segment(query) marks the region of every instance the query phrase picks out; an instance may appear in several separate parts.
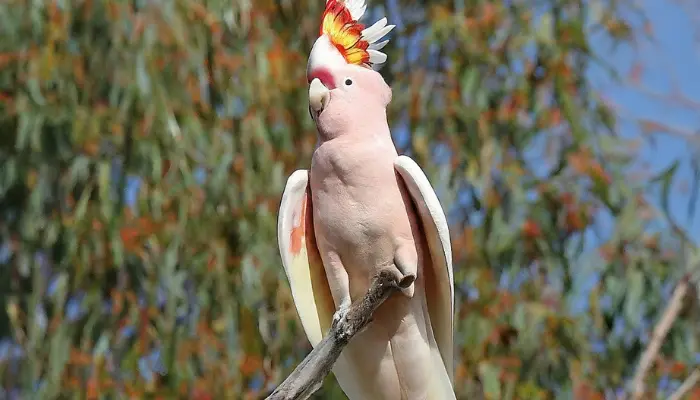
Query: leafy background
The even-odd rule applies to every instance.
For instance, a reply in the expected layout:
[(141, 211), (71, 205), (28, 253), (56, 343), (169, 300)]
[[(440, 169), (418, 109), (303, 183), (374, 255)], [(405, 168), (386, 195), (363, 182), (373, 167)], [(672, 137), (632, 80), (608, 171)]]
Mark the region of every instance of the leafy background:
[[(0, 372), (4, 398), (124, 398), (259, 399), (269, 393), (310, 350), (295, 310), (276, 246), (276, 212), (286, 179), (295, 169), (308, 167), (316, 133), (307, 111), (305, 67), (324, 3), (319, 0), (34, 1), (8, 0), (0, 8), (0, 303)], [(695, 220), (697, 139), (694, 129), (631, 114), (602, 91), (600, 82), (625, 83), (643, 91), (648, 57), (635, 58), (636, 50), (656, 37), (647, 6), (626, 0), (464, 1), (372, 0), (364, 22), (372, 22), (385, 15), (397, 25), (387, 49), (390, 61), (381, 71), (395, 93), (388, 113), (398, 149), (414, 158), (427, 172), (449, 217), (456, 275), (456, 391), (459, 398), (609, 398), (624, 391), (678, 280), (685, 276), (693, 283), (647, 377), (647, 398), (666, 397), (700, 363), (697, 240), (682, 222)], [(657, 136), (672, 135), (687, 151), (674, 162), (657, 150)], [(693, 102), (675, 92), (665, 105), (690, 115)], [(344, 399), (332, 376), (314, 398)], [(651, 155), (668, 161), (662, 169), (647, 168), (640, 160)], [(694, 9), (684, 2), (661, 2), (679, 10)]]

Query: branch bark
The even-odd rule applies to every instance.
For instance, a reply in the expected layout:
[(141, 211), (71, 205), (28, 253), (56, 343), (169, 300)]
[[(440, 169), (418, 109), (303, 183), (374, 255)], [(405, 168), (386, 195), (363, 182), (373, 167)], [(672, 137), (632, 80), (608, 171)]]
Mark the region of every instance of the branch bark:
[(684, 298), (688, 290), (690, 277), (686, 274), (680, 281), (674, 290), (671, 300), (654, 329), (651, 340), (641, 357), (631, 385), (631, 395), (632, 399), (637, 400), (641, 398), (644, 392), (644, 380), (648, 371), (657, 355), (662, 343), (665, 338), (668, 331), (673, 324), (682, 307)]
[(695, 369), (687, 379), (683, 383), (672, 395), (668, 400), (681, 400), (683, 396), (685, 396), (694, 386), (700, 382), (700, 369)]
[(410, 276), (398, 281), (394, 274), (383, 269), (373, 278), (372, 283), (368, 291), (362, 299), (352, 304), (345, 317), (332, 325), (328, 333), (284, 381), (268, 396), (265, 400), (303, 400), (307, 399), (320, 388), (324, 379), (329, 373), (344, 348), (354, 336), (360, 332), (371, 322), (374, 311), (392, 294), (402, 288), (409, 287), (415, 278)]

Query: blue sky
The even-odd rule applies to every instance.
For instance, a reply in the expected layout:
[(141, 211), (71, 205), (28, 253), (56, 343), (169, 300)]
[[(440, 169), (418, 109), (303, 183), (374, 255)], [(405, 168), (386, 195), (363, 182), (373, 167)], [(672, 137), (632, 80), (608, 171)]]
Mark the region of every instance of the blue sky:
[[(650, 24), (653, 35), (650, 40), (641, 40), (634, 46), (612, 47), (610, 41), (598, 35), (591, 43), (596, 53), (613, 65), (622, 77), (628, 77), (636, 64), (642, 65), (639, 82), (635, 85), (631, 82), (624, 84), (617, 83), (598, 68), (592, 68), (589, 75), (595, 87), (613, 104), (620, 109), (619, 132), (627, 138), (650, 138), (643, 134), (635, 120), (641, 118), (656, 121), (688, 134), (688, 137), (681, 138), (678, 133), (659, 133), (654, 135), (654, 142), (645, 140), (637, 164), (640, 168), (645, 167), (655, 174), (669, 167), (675, 160), (680, 159), (681, 163), (673, 187), (670, 208), (676, 223), (683, 227), (697, 243), (700, 238), (700, 217), (689, 218), (687, 211), (691, 200), (689, 188), (694, 179), (691, 163), (692, 156), (700, 154), (700, 133), (693, 132), (700, 128), (700, 79), (696, 79), (700, 66), (699, 44), (693, 37), (700, 32), (692, 18), (700, 18), (700, 13), (692, 15), (674, 1), (652, 0), (640, 0), (640, 5)], [(679, 100), (681, 96), (697, 103), (697, 108), (684, 106)], [(641, 29), (641, 24), (636, 24), (637, 34)]]

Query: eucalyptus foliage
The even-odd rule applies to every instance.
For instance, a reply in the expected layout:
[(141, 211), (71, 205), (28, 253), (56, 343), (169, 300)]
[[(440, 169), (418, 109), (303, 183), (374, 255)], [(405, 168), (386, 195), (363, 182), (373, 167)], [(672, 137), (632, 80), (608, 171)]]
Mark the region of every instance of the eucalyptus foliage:
[[(306, 57), (317, 35), (323, 0), (130, 1), (104, 0), (46, 1), (8, 0), (0, 8), (0, 303), (0, 372), (8, 398), (118, 398), (150, 394), (172, 398), (260, 398), (270, 392), (309, 351), (280, 261), (276, 237), (277, 210), (286, 178), (297, 168), (308, 168), (316, 134), (307, 110)], [(628, 41), (631, 29), (621, 17), (623, 5), (578, 0), (526, 1), (410, 1), (371, 1), (367, 23), (386, 15), (397, 25), (388, 48), (389, 62), (381, 71), (395, 93), (388, 112), (399, 149), (415, 158), (428, 174), (450, 218), (457, 290), (456, 389), (459, 398), (600, 398), (625, 386), (676, 281), (698, 260), (693, 248), (669, 228), (657, 228), (665, 216), (642, 196), (647, 183), (629, 180), (630, 144), (616, 134), (615, 117), (596, 95), (584, 74), (590, 64), (604, 62), (591, 52), (589, 40), (592, 29)], [(665, 393), (658, 379), (681, 380), (699, 360), (697, 292), (672, 329), (649, 379), (651, 392)], [(344, 398), (331, 376), (315, 398)], [(668, 191), (672, 170), (655, 181)]]

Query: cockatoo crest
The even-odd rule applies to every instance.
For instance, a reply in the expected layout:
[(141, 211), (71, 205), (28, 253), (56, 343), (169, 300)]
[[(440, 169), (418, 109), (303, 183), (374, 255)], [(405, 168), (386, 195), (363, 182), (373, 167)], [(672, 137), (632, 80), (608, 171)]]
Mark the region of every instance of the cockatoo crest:
[(383, 18), (368, 28), (358, 22), (366, 10), (365, 0), (327, 0), (325, 10), (322, 16), (320, 30), (320, 36), (315, 42), (310, 55), (307, 69), (311, 70), (314, 66), (323, 65), (353, 64), (370, 68), (374, 65), (384, 63), (387, 58), (386, 54), (380, 51), (388, 42), (388, 40), (378, 42), (396, 26), (387, 24), (387, 19)]

